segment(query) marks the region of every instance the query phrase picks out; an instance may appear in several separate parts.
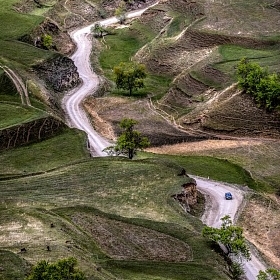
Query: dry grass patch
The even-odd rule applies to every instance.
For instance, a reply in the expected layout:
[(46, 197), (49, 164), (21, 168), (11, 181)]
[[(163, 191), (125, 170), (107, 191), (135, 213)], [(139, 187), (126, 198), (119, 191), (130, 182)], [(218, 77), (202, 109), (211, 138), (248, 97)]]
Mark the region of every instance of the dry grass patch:
[(275, 198), (266, 198), (254, 197), (248, 201), (246, 209), (242, 214), (240, 223), (244, 230), (244, 234), (247, 239), (261, 251), (269, 262), (271, 266), (280, 269), (280, 265), (279, 261), (280, 255), (280, 242), (279, 238), (280, 226), (280, 201), (275, 201)]
[(174, 145), (168, 145), (160, 147), (156, 147), (148, 148), (147, 151), (155, 153), (164, 154), (172, 154), (177, 155), (188, 154), (205, 153), (209, 152), (213, 155), (215, 150), (226, 149), (233, 149), (241, 147), (246, 147), (254, 145), (261, 145), (262, 142), (259, 140), (205, 140), (205, 141), (185, 143), (182, 143)]
[[(188, 134), (176, 129), (171, 122), (167, 119), (166, 114), (156, 110), (147, 98), (138, 100), (133, 98), (119, 97), (112, 97), (92, 98), (92, 97), (87, 100), (86, 104), (87, 110), (91, 117), (95, 128), (106, 137), (112, 137), (109, 139), (115, 139), (115, 136), (120, 134), (119, 122), (124, 118), (129, 118), (137, 120), (138, 122), (136, 129), (149, 138), (152, 145), (161, 145), (165, 143), (176, 143), (184, 140), (188, 138)], [(110, 131), (110, 136), (108, 136), (108, 131)]]
[(221, 33), (235, 35), (248, 36), (273, 35), (277, 34), (279, 27), (279, 11), (276, 10), (269, 7), (268, 1), (264, 0), (251, 0), (247, 1), (233, 0), (215, 0), (211, 1), (207, 0), (201, 0), (200, 3), (203, 3), (204, 7), (205, 19), (195, 26), (197, 28), (207, 30), (214, 30)]
[(168, 235), (149, 229), (139, 226), (128, 224), (123, 222), (102, 217), (97, 215), (83, 214), (74, 214), (72, 217), (72, 221), (91, 235), (105, 253), (111, 257), (118, 260), (150, 260), (174, 262), (183, 262), (191, 260), (192, 256), (190, 248), (186, 243)]

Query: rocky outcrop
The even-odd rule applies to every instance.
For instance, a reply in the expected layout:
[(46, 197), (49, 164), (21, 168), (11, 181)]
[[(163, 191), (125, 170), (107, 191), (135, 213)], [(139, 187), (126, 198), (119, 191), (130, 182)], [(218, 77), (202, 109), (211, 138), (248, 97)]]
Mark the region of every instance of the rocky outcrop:
[(186, 201), (190, 206), (195, 205), (197, 202), (197, 189), (196, 185), (197, 185), (195, 180), (193, 179), (191, 179), (191, 182), (185, 183), (180, 187), (182, 187), (182, 191), (181, 194), (183, 194)]
[[(57, 51), (64, 55), (68, 55), (72, 53), (75, 49), (75, 45), (66, 29), (64, 29), (61, 27), (54, 21), (49, 18), (47, 18), (39, 25), (29, 34), (27, 34), (19, 38), (19, 40), (32, 45), (39, 48), (52, 50)], [(45, 45), (44, 40), (45, 35), (51, 36), (51, 43), (47, 46)]]
[(196, 180), (192, 178), (189, 177), (186, 173), (185, 169), (182, 169), (181, 173), (177, 175), (180, 176), (184, 176), (188, 178), (188, 181), (185, 183), (181, 185), (182, 189), (181, 193), (178, 193), (171, 196), (173, 198), (178, 201), (183, 208), (186, 212), (190, 212), (191, 207), (195, 205), (197, 202), (197, 196), (198, 196)]
[(7, 128), (0, 130), (0, 150), (5, 150), (32, 143), (33, 142), (37, 142), (47, 138), (49, 138), (59, 133), (66, 127), (64, 123), (57, 119), (50, 116), (48, 117), (39, 119), (26, 123), (20, 125)]
[(47, 87), (57, 92), (61, 92), (72, 89), (77, 86), (80, 82), (79, 73), (78, 75), (77, 68), (73, 61), (69, 58), (61, 55), (57, 55), (56, 57), (48, 60), (39, 65), (35, 66), (34, 68), (40, 78), (45, 81)]

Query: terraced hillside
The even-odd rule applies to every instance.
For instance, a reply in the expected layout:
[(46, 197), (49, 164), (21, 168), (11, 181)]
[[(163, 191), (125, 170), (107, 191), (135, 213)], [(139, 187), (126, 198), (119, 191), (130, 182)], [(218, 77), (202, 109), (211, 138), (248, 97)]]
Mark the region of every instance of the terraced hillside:
[[(68, 90), (78, 85), (80, 81), (75, 67), (67, 57), (75, 48), (68, 33), (75, 28), (112, 15), (121, 1), (91, 1), (5, 0), (0, 9), (0, 45), (1, 49), (0, 64), (0, 129), (14, 128), (13, 136), (0, 143), (8, 143), (0, 154), (1, 169), (0, 180), (0, 279), (24, 279), (33, 264), (42, 259), (52, 261), (71, 256), (78, 259), (79, 266), (90, 279), (229, 279), (231, 275), (227, 263), (201, 235), (203, 225), (198, 218), (203, 210), (203, 198), (192, 211), (195, 216), (185, 213), (170, 197), (181, 188), (183, 178), (176, 176), (183, 166), (192, 174), (249, 187), (254, 194), (248, 200), (238, 222), (244, 228), (246, 237), (262, 254), (269, 264), (277, 268), (279, 257), (279, 169), (280, 159), (279, 140), (280, 124), (278, 112), (267, 112), (257, 107), (251, 98), (240, 91), (236, 84), (235, 68), (241, 57), (247, 57), (274, 72), (279, 72), (279, 1), (201, 0), (161, 0), (136, 20), (127, 20), (123, 26), (102, 39), (93, 39), (92, 68), (105, 77), (103, 86), (96, 96), (89, 97), (84, 104), (97, 131), (113, 140), (120, 133), (118, 122), (127, 116), (139, 121), (137, 128), (152, 141), (151, 153), (140, 153), (133, 162), (122, 158), (91, 158), (86, 148), (86, 137), (82, 132), (65, 127), (61, 100)], [(145, 88), (140, 90), (132, 97), (114, 87), (112, 68), (120, 62), (134, 60), (144, 63), (148, 70)], [(17, 88), (5, 71), (5, 67), (11, 68), (24, 84), (31, 106), (23, 102)], [(37, 126), (36, 136), (44, 130), (49, 137), (26, 143), (21, 148), (17, 141), (19, 128), (23, 128), (25, 140)], [(49, 119), (59, 120), (59, 129), (52, 134), (52, 122), (46, 122), (46, 129), (34, 124)], [(134, 1), (134, 5), (127, 3), (126, 9), (142, 8), (156, 1)], [(52, 46), (46, 47), (43, 38), (47, 34), (53, 39)], [(158, 155), (168, 153), (174, 156)]]
[[(117, 124), (124, 116), (139, 120), (138, 128), (150, 138), (155, 147), (148, 150), (157, 153), (168, 153), (180, 155), (207, 155), (225, 158), (246, 168), (259, 183), (259, 190), (269, 190), (274, 194), (267, 199), (276, 202), (275, 220), (268, 226), (271, 230), (279, 225), (277, 218), (279, 207), (279, 148), (279, 111), (267, 112), (255, 104), (251, 97), (241, 92), (236, 83), (236, 67), (241, 58), (246, 57), (273, 72), (279, 72), (279, 39), (278, 35), (279, 13), (274, 2), (268, 1), (189, 1), (160, 1), (160, 3), (147, 11), (139, 20), (118, 31), (116, 36), (105, 38), (99, 61), (107, 77), (113, 79), (111, 74), (112, 65), (117, 65), (120, 60), (128, 62), (131, 58), (146, 65), (151, 76), (146, 80), (146, 88), (144, 92), (139, 91), (139, 95), (148, 96), (149, 100), (135, 100), (126, 96), (120, 97), (121, 92), (114, 89), (111, 96), (89, 99), (85, 106), (95, 112), (93, 119), (97, 115), (107, 121), (106, 128), (111, 124), (116, 136), (119, 132)], [(277, 263), (277, 253), (267, 253), (274, 251), (275, 238), (272, 244), (269, 236), (257, 241), (260, 236), (250, 238), (250, 229), (246, 236), (254, 244)], [(121, 56), (117, 38), (126, 38), (126, 42), (135, 42), (128, 47), (130, 52), (124, 51)], [(248, 220), (256, 218), (254, 212), (246, 212)], [(102, 127), (96, 122), (98, 129), (102, 134)], [(265, 249), (261, 244), (271, 244)], [(257, 228), (250, 228), (257, 233)], [(182, 144), (171, 145), (177, 142)]]

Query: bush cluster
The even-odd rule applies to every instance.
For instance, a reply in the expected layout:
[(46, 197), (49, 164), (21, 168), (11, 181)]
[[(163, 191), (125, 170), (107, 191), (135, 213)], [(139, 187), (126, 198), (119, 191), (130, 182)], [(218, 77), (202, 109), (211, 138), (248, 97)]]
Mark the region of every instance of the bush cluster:
[(264, 108), (269, 111), (279, 108), (280, 102), (280, 75), (275, 73), (269, 74), (268, 71), (256, 63), (249, 62), (248, 58), (243, 58), (239, 63), (237, 69), (237, 73), (239, 85), (245, 92), (252, 95), (259, 106)]

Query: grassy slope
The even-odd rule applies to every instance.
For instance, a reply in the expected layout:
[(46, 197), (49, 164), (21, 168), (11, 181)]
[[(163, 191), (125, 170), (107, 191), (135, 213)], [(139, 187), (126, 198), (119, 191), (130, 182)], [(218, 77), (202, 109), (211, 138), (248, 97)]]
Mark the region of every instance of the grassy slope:
[[(150, 154), (144, 154), (137, 160), (130, 161), (123, 158), (101, 158), (89, 159), (81, 148), (84, 140), (75, 133), (69, 132), (63, 135), (32, 145), (1, 153), (2, 173), (0, 184), (1, 194), (1, 221), (2, 229), (0, 237), (0, 246), (15, 253), (22, 247), (27, 247), (28, 251), (23, 257), (32, 262), (42, 258), (52, 260), (73, 255), (78, 258), (81, 266), (88, 274), (93, 274), (100, 279), (111, 279), (111, 274), (117, 275), (123, 279), (154, 279), (169, 279), (173, 273), (173, 279), (181, 279), (188, 270), (190, 279), (197, 279), (197, 275), (205, 274), (205, 279), (226, 279), (221, 273), (212, 268), (222, 263), (219, 257), (213, 254), (201, 237), (200, 233), (202, 224), (195, 218), (184, 214), (178, 205), (170, 199), (170, 195), (180, 190), (180, 185), (186, 180), (176, 175), (183, 166), (190, 173), (204, 176), (209, 175), (221, 180), (227, 179), (230, 183), (248, 184), (248, 179), (240, 170), (226, 161), (221, 161), (211, 158), (189, 157), (160, 157)], [(193, 249), (193, 262), (178, 264), (151, 263), (140, 261), (108, 261), (108, 257), (98, 248), (92, 239), (70, 219), (74, 214), (79, 215), (85, 211), (128, 223), (136, 224), (163, 232), (185, 241)], [(87, 269), (94, 264), (104, 268), (101, 273)], [(121, 216), (114, 216), (101, 213), (91, 207), (98, 208), (108, 213)], [(48, 227), (52, 221), (56, 224), (55, 230)], [(48, 252), (45, 248), (46, 244), (51, 245), (52, 251)], [(13, 242), (12, 233), (16, 234), (18, 242)], [(64, 240), (72, 240), (70, 244), (66, 244)], [(80, 208), (79, 205), (87, 206), (91, 208)], [(225, 176), (225, 171), (232, 176)]]
[[(45, 50), (39, 49), (25, 43), (18, 41), (18, 39), (24, 35), (29, 34), (31, 30), (44, 20), (44, 17), (17, 13), (12, 5), (18, 2), (17, 0), (10, 1), (2, 1), (0, 9), (0, 23), (1, 27), (0, 34), (0, 47), (1, 51), (0, 60), (0, 65), (7, 66), (16, 72), (22, 74), (26, 77), (26, 71), (29, 71), (31, 66), (53, 55), (52, 53)], [(0, 95), (0, 104), (2, 117), (0, 123), (0, 127), (2, 128), (46, 116), (45, 112), (35, 109), (37, 107), (44, 110), (46, 106), (31, 97), (31, 103), (35, 108), (29, 108), (21, 106), (20, 99), (16, 96), (14, 86), (3, 76), (3, 70), (1, 69), (0, 73), (1, 77), (0, 82), (1, 86)]]
[[(3, 103), (0, 102), (0, 108), (3, 119), (0, 120), (0, 128), (5, 128), (19, 123), (23, 123), (28, 122), (37, 118), (42, 117), (47, 114), (44, 113), (44, 112), (37, 110), (33, 108), (20, 106), (19, 104)], [(11, 115), (13, 116), (11, 119)]]
[(257, 63), (263, 67), (268, 69), (271, 72), (279, 72), (280, 68), (278, 62), (280, 58), (280, 53), (278, 48), (264, 49), (253, 49), (245, 48), (238, 46), (230, 45), (226, 45), (219, 48), (219, 52), (221, 56), (221, 61), (214, 64), (216, 68), (225, 73), (231, 76), (234, 76), (236, 67), (242, 57), (247, 57), (251, 61)]
[[(187, 274), (189, 279), (206, 279), (227, 279), (221, 271), (221, 259), (212, 252), (200, 235), (201, 223), (193, 217), (184, 215), (179, 207), (170, 200), (169, 195), (180, 190), (182, 179), (176, 176), (182, 166), (192, 173), (238, 184), (253, 184), (249, 176), (241, 169), (227, 162), (205, 157), (158, 157), (154, 155), (147, 159), (132, 161), (116, 158), (88, 159), (87, 153), (83, 150), (84, 138), (72, 131), (68, 131), (58, 137), (25, 147), (1, 153), (0, 156), (2, 165), (0, 186), (1, 194), (1, 225), (3, 229), (0, 236), (1, 246), (18, 254), (19, 246), (28, 246), (28, 252), (23, 257), (32, 262), (36, 261), (42, 258), (51, 260), (72, 255), (77, 257), (82, 267), (89, 273), (94, 274), (97, 279), (113, 279), (112, 273), (123, 279), (185, 279)], [(182, 264), (141, 262), (137, 261), (109, 261), (87, 234), (71, 221), (71, 214), (86, 212), (77, 205), (93, 207), (86, 210), (96, 214), (96, 207), (106, 212), (128, 217), (126, 218), (97, 213), (109, 219), (124, 220), (128, 223), (137, 224), (164, 232), (186, 241), (193, 248), (194, 261)], [(17, 44), (26, 54), (24, 64), (29, 65), (42, 58), (46, 53), (38, 50), (38, 56), (31, 57), (31, 53), (34, 49), (21, 43), (7, 42), (2, 41), (3, 46), (10, 46), (6, 55), (11, 60), (15, 55), (13, 47)], [(89, 269), (95, 263), (105, 268), (100, 272)], [(16, 256), (4, 251), (5, 258), (11, 260)], [(45, 245), (49, 243), (53, 246), (51, 252), (45, 251)], [(56, 225), (55, 230), (51, 230), (49, 224), (54, 221)], [(6, 271), (0, 271), (0, 275), (9, 279), (15, 278), (5, 276)], [(131, 48), (142, 46), (134, 41)], [(65, 240), (71, 240), (75, 242), (69, 245), (65, 244)], [(16, 239), (11, 238), (13, 232), (19, 235)], [(26, 269), (22, 267), (20, 279)]]
[[(151, 40), (153, 39), (156, 34), (148, 26), (142, 25), (137, 21), (134, 21), (130, 28), (117, 29), (115, 35), (107, 36), (105, 40), (107, 48), (103, 48), (99, 58), (99, 62), (101, 66), (104, 71), (105, 76), (112, 80), (114, 79), (112, 68), (122, 62), (129, 62), (130, 60), (139, 49)], [(170, 78), (162, 75), (155, 75), (150, 72), (145, 81), (145, 88), (140, 90), (139, 89), (140, 94), (147, 95), (147, 94), (160, 95), (162, 96), (167, 89), (171, 80)], [(113, 93), (117, 93), (125, 94), (125, 92), (117, 90), (114, 90)]]
[[(95, 253), (99, 256), (99, 265), (117, 275), (122, 275), (123, 279), (131, 279), (132, 275), (137, 279), (158, 277), (158, 279), (168, 279), (166, 275), (162, 273), (162, 266), (166, 266), (168, 278), (171, 271), (179, 273), (174, 275), (174, 279), (182, 279), (185, 271), (189, 271), (189, 279), (196, 279), (197, 274), (205, 273), (205, 279), (225, 279), (223, 275), (212, 269), (213, 261), (221, 263), (220, 257), (215, 257), (201, 237), (200, 233), (202, 224), (196, 219), (190, 216), (185, 216), (178, 206), (169, 198), (171, 194), (180, 190), (180, 186), (184, 180), (176, 175), (189, 159), (179, 158), (159, 159), (153, 157), (149, 159), (131, 161), (115, 158), (98, 158), (62, 167), (50, 172), (0, 182), (1, 195), (1, 222), (3, 229), (0, 239), (3, 243), (3, 238), (9, 236), (9, 226), (14, 223), (16, 227), (15, 233), (19, 236), (20, 243), (12, 243), (13, 239), (5, 244), (5, 248), (17, 253), (19, 246), (28, 247), (28, 251), (25, 257), (32, 262), (41, 258), (53, 259), (68, 256), (65, 240), (73, 240), (78, 249), (72, 248), (70, 253), (78, 258), (82, 266), (87, 267), (90, 262), (96, 262)], [(115, 216), (107, 216), (111, 219), (120, 219), (126, 222), (140, 225), (160, 231), (186, 241), (193, 251), (193, 261), (185, 264), (167, 264), (159, 263), (153, 264), (154, 270), (150, 270), (151, 264), (147, 262), (114, 261), (106, 262), (107, 257), (101, 254), (98, 248), (85, 237), (76, 232), (80, 231), (73, 223), (69, 224), (65, 218), (70, 219), (74, 212), (80, 214), (84, 212), (78, 205), (96, 207), (106, 212), (127, 217), (131, 219), (125, 219)], [(37, 151), (37, 158), (41, 163), (41, 172), (49, 168), (48, 152), (43, 147)], [(51, 245), (53, 249), (49, 254), (43, 249), (46, 243)], [(26, 169), (26, 162), (18, 162), (18, 170)], [(57, 226), (52, 232), (48, 227), (52, 220)], [(88, 261), (83, 258), (83, 254), (92, 256)], [(37, 169), (37, 162), (33, 161), (33, 170)], [(90, 213), (100, 213), (93, 209), (89, 208)], [(210, 160), (209, 165), (214, 166), (216, 161)], [(145, 273), (139, 271), (139, 267), (145, 268)], [(11, 162), (16, 161), (12, 158), (7, 157)], [(59, 231), (61, 227), (65, 228), (64, 232)], [(61, 208), (56, 210), (57, 207), (69, 207), (73, 208)], [(202, 163), (198, 160), (197, 168)], [(51, 154), (55, 158), (55, 150)], [(25, 148), (20, 148), (21, 149), (23, 155)], [(220, 162), (216, 162), (218, 168)], [(5, 162), (5, 158), (0, 162)]]
[(83, 160), (89, 156), (84, 147), (86, 141), (84, 133), (78, 132), (75, 130), (67, 129), (61, 134), (48, 140), (19, 148), (1, 152), (0, 155), (2, 165), (1, 168), (1, 177), (12, 176), (22, 176), (31, 173), (45, 172), (52, 169), (57, 168), (66, 164), (70, 164), (74, 162)]
[[(275, 47), (262, 48), (262, 49), (249, 48), (233, 45), (224, 45), (219, 47), (213, 56), (216, 57), (212, 62), (212, 66), (230, 77), (232, 82), (236, 81), (235, 73), (237, 64), (243, 56), (259, 63), (263, 67), (267, 67), (271, 71), (279, 72), (279, 49)], [(137, 50), (137, 46), (140, 47), (147, 41), (145, 39), (141, 44), (139, 42), (143, 36), (139, 36), (137, 30), (147, 30), (147, 26), (141, 25), (138, 21), (128, 29), (120, 29), (118, 32), (118, 36), (106, 37), (106, 43), (108, 47), (101, 52), (100, 61), (101, 64), (110, 79), (112, 76), (108, 73), (112, 73), (110, 67), (114, 64), (115, 58), (118, 63), (121, 61), (127, 61)], [(263, 158), (263, 154), (261, 150), (255, 150), (256, 155), (250, 160), (245, 152), (238, 153), (238, 159), (231, 156), (233, 150), (228, 150), (228, 154), (221, 149), (223, 153), (222, 158), (227, 158), (238, 164), (240, 164), (252, 172), (257, 179), (262, 182), (258, 185), (252, 184), (253, 189), (261, 189), (265, 186), (262, 184), (270, 184), (277, 185), (277, 176), (273, 169), (273, 174), (264, 177), (264, 168), (258, 168), (256, 158)], [(225, 84), (215, 84), (215, 81), (211, 81), (211, 77), (207, 76), (198, 69), (198, 70), (191, 72), (192, 76), (209, 85), (219, 88), (225, 87)], [(167, 36), (173, 36), (178, 34), (178, 30), (182, 30), (182, 21), (178, 10), (175, 14), (175, 19), (169, 27)], [(271, 161), (271, 166), (275, 165), (276, 156), (274, 160), (273, 157), (265, 157), (266, 167)], [(215, 13), (219, 14), (219, 7), (214, 5), (212, 8), (213, 15), (211, 16), (214, 17)], [(235, 3), (231, 8), (239, 10), (240, 7)], [(126, 44), (120, 43), (121, 47), (119, 49), (119, 40), (123, 41), (125, 37)], [(252, 165), (257, 169), (257, 174), (251, 169)], [(258, 7), (250, 6), (250, 10), (258, 9)], [(198, 23), (195, 27), (199, 26), (204, 24), (204, 21)], [(229, 9), (229, 5), (222, 8), (228, 10)], [(215, 155), (216, 152), (210, 152), (211, 155)], [(145, 36), (150, 39), (154, 36)], [(160, 92), (165, 93), (166, 89)], [(216, 153), (218, 157), (221, 153)], [(271, 9), (265, 12), (271, 12)], [(125, 51), (121, 52), (122, 48)], [(267, 190), (272, 188), (268, 187)], [(157, 87), (159, 85), (155, 83)]]
[(38, 16), (22, 14), (17, 13), (13, 8), (13, 4), (19, 1), (17, 0), (8, 1), (4, 0), (6, 1), (2, 1), (0, 9), (0, 23), (2, 27), (0, 33), (0, 46), (1, 50), (0, 62), (3, 64), (10, 66), (10, 65), (19, 66), (29, 66), (49, 56), (51, 53), (39, 49), (27, 44), (17, 41), (21, 36), (28, 34), (32, 31), (31, 30), (44, 20), (43, 16)]
[(24, 34), (28, 34), (31, 30), (43, 20), (43, 17), (26, 15), (17, 13), (13, 10), (13, 5), (18, 2), (20, 1), (18, 0), (5, 0), (1, 2), (0, 15), (1, 13), (1, 26), (2, 26), (0, 34), (0, 39), (4, 40), (7, 39), (16, 39)]

